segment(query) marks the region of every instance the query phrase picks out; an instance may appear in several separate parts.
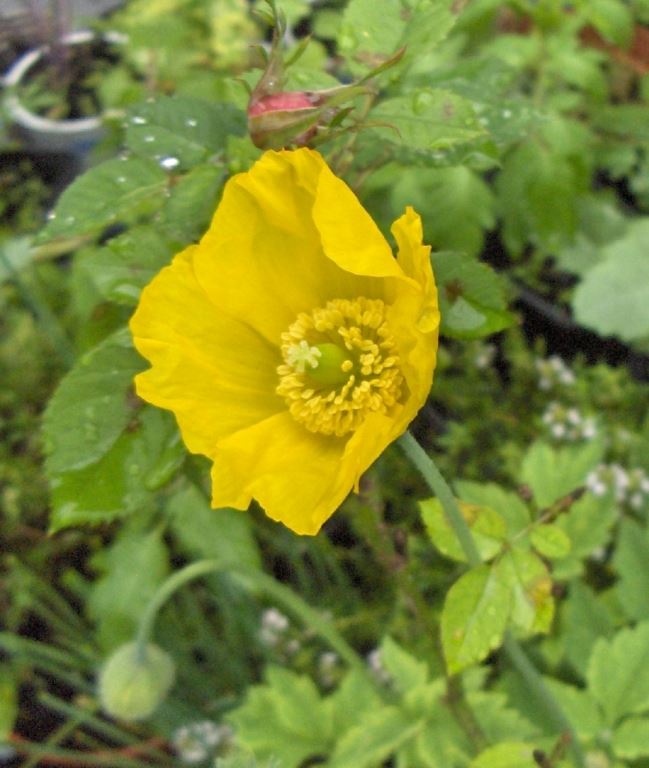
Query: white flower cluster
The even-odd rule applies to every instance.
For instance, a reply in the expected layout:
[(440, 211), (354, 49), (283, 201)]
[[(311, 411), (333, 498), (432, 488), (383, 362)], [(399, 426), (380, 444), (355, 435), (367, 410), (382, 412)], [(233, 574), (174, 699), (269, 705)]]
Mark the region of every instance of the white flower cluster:
[(389, 673), (383, 665), (382, 654), (380, 649), (376, 648), (367, 655), (366, 660), (371, 673), (379, 684), (388, 685), (391, 681), (391, 677)]
[(479, 370), (484, 370), (491, 366), (496, 354), (497, 349), (495, 345), (487, 343), (481, 343), (477, 348), (473, 360), (475, 367)]
[(300, 644), (297, 638), (289, 638), (290, 625), (289, 619), (280, 611), (274, 606), (263, 611), (261, 619), (261, 626), (259, 634), (260, 639), (263, 645), (280, 653), (284, 653), (290, 656), (295, 654), (300, 649)]
[(598, 433), (596, 420), (592, 417), (584, 417), (576, 407), (567, 407), (555, 401), (549, 404), (544, 413), (542, 419), (543, 423), (547, 426), (550, 434), (554, 439), (571, 442), (593, 439)]
[(172, 736), (173, 747), (182, 762), (189, 765), (201, 763), (213, 755), (217, 748), (229, 744), (233, 736), (232, 729), (226, 725), (219, 725), (211, 721), (207, 720), (187, 724), (177, 729)]
[(586, 477), (586, 487), (596, 496), (603, 496), (612, 490), (617, 502), (628, 505), (634, 511), (641, 511), (649, 503), (649, 476), (642, 468), (635, 468), (628, 471), (618, 464), (601, 464)]
[(331, 687), (336, 683), (338, 676), (340, 658), (335, 652), (329, 651), (324, 651), (318, 658), (318, 672), (321, 683), (326, 687)]
[(576, 380), (575, 374), (573, 372), (559, 356), (551, 356), (547, 358), (537, 358), (534, 364), (539, 376), (538, 384), (540, 389), (545, 391), (549, 391), (562, 386), (570, 386), (574, 384)]

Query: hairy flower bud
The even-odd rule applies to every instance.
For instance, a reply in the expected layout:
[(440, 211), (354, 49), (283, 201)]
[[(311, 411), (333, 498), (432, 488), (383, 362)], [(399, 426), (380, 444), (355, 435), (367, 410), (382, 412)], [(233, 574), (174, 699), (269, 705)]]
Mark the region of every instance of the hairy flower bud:
[(253, 94), (248, 109), (248, 128), (250, 136), (255, 146), (264, 149), (278, 149), (289, 143), (304, 145), (315, 135), (321, 112), (317, 105), (319, 99), (306, 92), (282, 92), (271, 93), (257, 97)]

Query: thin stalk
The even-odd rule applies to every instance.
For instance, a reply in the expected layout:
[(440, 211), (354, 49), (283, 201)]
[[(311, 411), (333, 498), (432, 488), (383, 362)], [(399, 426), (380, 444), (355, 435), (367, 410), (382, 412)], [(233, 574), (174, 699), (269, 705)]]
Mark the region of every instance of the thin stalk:
[(146, 645), (152, 636), (154, 624), (159, 611), (176, 590), (196, 579), (211, 573), (227, 573), (238, 578), (239, 582), (249, 590), (262, 592), (274, 599), (328, 643), (331, 648), (351, 667), (363, 673), (370, 680), (372, 679), (363, 661), (332, 624), (289, 589), (262, 572), (239, 568), (231, 563), (208, 559), (190, 564), (167, 579), (158, 589), (142, 615), (136, 637), (139, 652), (143, 657), (146, 653)]
[(432, 460), (410, 433), (406, 432), (398, 441), (401, 447), (422, 476), (441, 504), (448, 522), (451, 526), (466, 556), (469, 563), (472, 567), (480, 565), (482, 561), (470, 530), (460, 511), (452, 491)]
[[(433, 461), (410, 433), (406, 432), (399, 440), (400, 445), (439, 500), (447, 520), (453, 529), (467, 558), (469, 564), (473, 567), (482, 563), (470, 529), (460, 511), (450, 488)], [(511, 633), (507, 632), (505, 637), (503, 649), (510, 662), (525, 681), (532, 693), (544, 707), (556, 725), (570, 736), (570, 747), (578, 768), (586, 768), (585, 757), (577, 738), (574, 728), (558, 702), (546, 686), (541, 676)]]

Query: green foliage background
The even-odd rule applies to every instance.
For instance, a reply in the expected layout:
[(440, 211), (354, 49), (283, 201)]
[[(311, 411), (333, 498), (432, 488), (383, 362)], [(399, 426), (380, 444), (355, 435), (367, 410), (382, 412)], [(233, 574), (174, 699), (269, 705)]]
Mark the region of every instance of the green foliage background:
[[(649, 18), (645, 0), (537, 0), (397, 0), (326, 3), (286, 2), (289, 53), (308, 29), (313, 40), (288, 71), (288, 88), (315, 88), (362, 76), (404, 45), (403, 59), (376, 77), (371, 97), (359, 97), (340, 127), (361, 129), (335, 135), (320, 149), (361, 198), (384, 232), (407, 203), (421, 212), (440, 291), (443, 343), (431, 399), (412, 428), (452, 482), (482, 562), (470, 565), (443, 511), (397, 449), (388, 450), (318, 538), (301, 539), (264, 518), (260, 511), (209, 510), (206, 463), (185, 451), (172, 416), (143, 404), (133, 393), (132, 376), (144, 367), (124, 329), (142, 288), (179, 249), (202, 236), (229, 175), (248, 168), (259, 154), (246, 135), (246, 91), (236, 78), (254, 84), (250, 46), (268, 32), (245, 4), (134, 0), (106, 23), (130, 34), (125, 63), (143, 75), (135, 80), (119, 67), (101, 86), (119, 115), (88, 170), (65, 190), (36, 237), (26, 236), (16, 217), (1, 244), (0, 427), (6, 437), (1, 456), (3, 566), (0, 680), (0, 737), (37, 765), (40, 755), (99, 754), (99, 765), (151, 765), (134, 746), (156, 737), (148, 752), (154, 765), (175, 765), (191, 754), (181, 729), (206, 720), (225, 729), (214, 743), (192, 741), (200, 765), (359, 768), (570, 768), (649, 767), (649, 426), (646, 382), (604, 362), (608, 336), (617, 338), (638, 361), (649, 351), (647, 106), (649, 59), (633, 58), (632, 37)], [(186, 585), (160, 610), (154, 640), (176, 663), (176, 684), (151, 717), (134, 725), (103, 713), (94, 680), (104, 661), (137, 633), (148, 605), (172, 572), (203, 558), (220, 565), (211, 575)], [(520, 296), (530, 295), (554, 325), (542, 340), (520, 331)], [(513, 637), (525, 645), (555, 704), (550, 707), (506, 651)], [(29, 709), (38, 706), (54, 720), (51, 730), (24, 746), (14, 736), (30, 732)], [(565, 328), (595, 331), (579, 354)], [(556, 706), (573, 725), (572, 747)], [(567, 363), (547, 350), (563, 349)]]

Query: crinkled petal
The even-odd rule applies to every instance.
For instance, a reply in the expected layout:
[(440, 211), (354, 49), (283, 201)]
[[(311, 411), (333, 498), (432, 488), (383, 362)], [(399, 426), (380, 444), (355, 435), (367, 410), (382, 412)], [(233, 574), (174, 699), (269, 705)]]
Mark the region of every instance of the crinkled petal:
[(352, 488), (356, 471), (356, 456), (344, 461), (345, 440), (314, 434), (299, 425), (286, 410), (220, 441), (212, 470), (212, 505), (217, 508), (227, 506), (245, 510), (253, 497), (259, 502), (268, 516), (292, 529), (295, 533), (314, 535), (342, 502)]
[(397, 429), (400, 435), (425, 402), (432, 385), (433, 373), (436, 365), (440, 319), (436, 287), (430, 261), (430, 246), (423, 245), (421, 220), (411, 207), (404, 214), (393, 223), (392, 230), (398, 245), (398, 261), (403, 267), (405, 273), (416, 281), (416, 289), (402, 281), (398, 284), (394, 301), (388, 311), (390, 324), (400, 355), (402, 371), (411, 392), (399, 417)]
[(152, 364), (151, 368), (136, 377), (137, 392), (145, 400), (175, 413), (185, 441), (190, 450), (212, 456), (218, 439), (266, 418), (270, 415), (284, 409), (284, 401), (275, 394), (279, 353), (251, 328), (216, 311), (195, 278), (192, 262), (198, 247), (192, 246), (176, 256), (171, 265), (161, 271), (144, 290), (130, 325), (136, 348)]
[(308, 149), (294, 151), (268, 152), (247, 172), (233, 177), (226, 185), (222, 199), (208, 231), (200, 243), (195, 259), (197, 278), (217, 308), (237, 318), (243, 318), (272, 343), (279, 343), (280, 336), (300, 313), (324, 305), (330, 298), (383, 297), (386, 281), (378, 278), (389, 275), (405, 279), (384, 238), (349, 188), (333, 175), (320, 155)]

